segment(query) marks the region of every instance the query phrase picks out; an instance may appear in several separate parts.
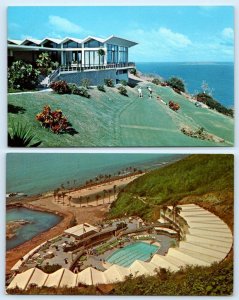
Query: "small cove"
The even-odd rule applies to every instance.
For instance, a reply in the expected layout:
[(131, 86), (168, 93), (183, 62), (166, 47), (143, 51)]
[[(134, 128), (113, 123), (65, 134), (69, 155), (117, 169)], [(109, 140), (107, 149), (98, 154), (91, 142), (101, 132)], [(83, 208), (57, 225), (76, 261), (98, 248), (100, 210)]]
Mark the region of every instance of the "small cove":
[(48, 230), (52, 227), (56, 225), (61, 221), (62, 217), (58, 215), (52, 213), (33, 210), (23, 207), (19, 207), (15, 208), (7, 209), (6, 216), (6, 223), (11, 222), (9, 221), (24, 220), (31, 222), (24, 225), (17, 229), (15, 237), (12, 238), (6, 241), (6, 250), (9, 250), (18, 246), (31, 239), (37, 235), (43, 232)]

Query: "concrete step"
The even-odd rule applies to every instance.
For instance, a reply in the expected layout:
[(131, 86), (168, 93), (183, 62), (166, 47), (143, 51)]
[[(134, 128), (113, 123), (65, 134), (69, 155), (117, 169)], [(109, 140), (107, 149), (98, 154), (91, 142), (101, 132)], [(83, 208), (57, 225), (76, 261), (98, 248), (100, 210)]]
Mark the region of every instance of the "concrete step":
[(228, 232), (216, 232), (212, 230), (203, 229), (199, 229), (189, 228), (189, 233), (192, 235), (194, 235), (206, 237), (210, 238), (210, 237), (214, 238), (213, 237), (217, 238), (219, 237), (226, 238), (231, 240), (231, 235), (229, 229)]
[(183, 253), (188, 255), (192, 257), (209, 263), (209, 264), (213, 264), (212, 263), (220, 261), (222, 259), (217, 258), (213, 256), (211, 256), (208, 254), (207, 254), (192, 250), (183, 248), (179, 248), (178, 250)]
[(203, 243), (209, 245), (216, 245), (220, 247), (220, 246), (224, 247), (228, 247), (230, 248), (232, 244), (232, 241), (228, 240), (218, 240), (210, 238), (196, 236), (196, 235), (187, 234), (186, 237), (186, 241), (190, 242), (194, 242), (199, 244)]

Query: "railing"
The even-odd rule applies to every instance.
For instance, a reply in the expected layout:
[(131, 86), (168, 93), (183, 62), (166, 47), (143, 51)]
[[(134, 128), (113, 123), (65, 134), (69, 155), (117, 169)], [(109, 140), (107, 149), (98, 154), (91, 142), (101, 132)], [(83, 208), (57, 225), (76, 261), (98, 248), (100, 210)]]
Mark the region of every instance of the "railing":
[(59, 67), (60, 72), (72, 72), (77, 71), (81, 72), (89, 70), (103, 70), (110, 69), (129, 68), (133, 68), (135, 67), (135, 63), (131, 62), (127, 63), (119, 63), (115, 64), (99, 65), (77, 65), (72, 64), (68, 66), (63, 66)]
[(60, 68), (56, 69), (53, 73), (49, 75), (49, 82), (50, 84), (53, 80), (54, 82), (54, 79), (58, 76), (60, 72)]

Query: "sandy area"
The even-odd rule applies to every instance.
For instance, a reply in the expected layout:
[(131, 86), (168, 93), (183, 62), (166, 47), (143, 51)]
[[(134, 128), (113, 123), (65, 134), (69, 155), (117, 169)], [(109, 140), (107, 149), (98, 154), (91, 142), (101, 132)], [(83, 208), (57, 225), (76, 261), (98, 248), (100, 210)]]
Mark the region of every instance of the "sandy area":
[[(88, 222), (93, 224), (104, 219), (110, 207), (110, 203), (114, 202), (114, 196), (109, 197), (107, 194), (105, 199), (100, 199), (97, 207), (97, 201), (89, 202), (88, 208), (85, 203), (83, 207), (79, 204), (70, 204), (67, 200), (67, 196), (64, 202), (61, 198), (59, 201), (55, 200), (52, 194), (48, 196), (36, 198), (35, 200), (30, 201), (26, 201), (25, 206), (32, 209), (38, 209), (44, 211), (50, 211), (64, 216), (61, 222), (51, 229), (36, 236), (30, 240), (19, 246), (6, 252), (6, 272), (8, 273), (15, 263), (22, 257), (32, 249), (36, 247), (45, 241), (54, 237), (62, 233), (65, 229), (69, 227), (72, 219), (75, 218), (78, 223)], [(141, 175), (132, 176), (106, 183), (93, 186), (89, 188), (76, 190), (66, 194), (76, 198), (79, 196), (85, 196), (101, 192), (102, 190), (112, 189), (115, 184), (117, 188), (130, 182)], [(117, 194), (115, 196), (116, 199)]]

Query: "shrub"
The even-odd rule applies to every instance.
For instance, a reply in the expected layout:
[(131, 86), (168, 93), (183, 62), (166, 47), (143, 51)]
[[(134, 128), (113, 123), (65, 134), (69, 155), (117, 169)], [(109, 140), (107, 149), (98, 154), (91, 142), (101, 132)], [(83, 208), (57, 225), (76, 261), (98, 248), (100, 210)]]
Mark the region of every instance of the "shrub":
[(118, 86), (119, 93), (122, 95), (127, 96), (127, 89), (125, 87), (121, 86), (119, 88)]
[(121, 85), (126, 86), (128, 85), (128, 82), (125, 80), (121, 80), (120, 83)]
[(38, 266), (38, 268), (42, 270), (44, 272), (49, 274), (54, 272), (62, 268), (62, 266), (58, 264), (54, 264), (52, 265)]
[(158, 78), (154, 78), (152, 81), (153, 84), (157, 85), (161, 84), (161, 82)]
[(167, 84), (174, 89), (175, 89), (181, 92), (185, 92), (185, 86), (183, 80), (180, 79), (176, 77), (171, 77), (170, 79), (166, 81)]
[(8, 80), (9, 88), (16, 89), (24, 90), (25, 89), (34, 89), (37, 85), (39, 83), (39, 79), (38, 78), (40, 74), (39, 70), (34, 69), (32, 65), (19, 60), (19, 61), (14, 62), (8, 69)]
[(66, 131), (67, 127), (68, 127), (68, 123), (67, 119), (63, 114), (61, 110), (51, 111), (51, 107), (48, 105), (46, 105), (41, 113), (38, 113), (36, 116), (36, 120), (38, 120), (41, 124), (43, 127), (48, 128), (54, 133), (58, 133)]
[(38, 147), (41, 143), (41, 141), (36, 141), (38, 142), (32, 143), (32, 142), (35, 138), (35, 136), (33, 135), (28, 127), (28, 125), (24, 126), (23, 126), (19, 124), (16, 127), (14, 123), (12, 124), (11, 125), (12, 130), (11, 135), (9, 132), (8, 135), (8, 146), (11, 147)]
[(179, 110), (180, 109), (180, 105), (179, 104), (174, 102), (170, 100), (169, 103), (170, 110), (171, 109), (175, 111)]
[(81, 87), (79, 87), (75, 84), (69, 84), (69, 87), (72, 94), (78, 95), (83, 97), (90, 98), (90, 94), (88, 92), (87, 88), (79, 86)]
[(91, 83), (89, 79), (85, 78), (86, 79), (82, 79), (81, 82), (81, 86), (86, 87), (84, 88), (89, 88), (90, 84)]
[(52, 82), (50, 85), (50, 89), (51, 87), (54, 91), (55, 92), (59, 94), (69, 94), (71, 91), (69, 87), (69, 86), (66, 81), (60, 80), (58, 81)]
[(130, 70), (131, 71), (129, 72), (135, 76), (139, 75), (137, 73), (137, 72), (136, 68), (134, 68)]
[(104, 85), (98, 85), (97, 88), (99, 91), (105, 92), (105, 90)]
[(114, 87), (114, 83), (113, 79), (109, 79), (111, 78), (107, 79), (104, 79), (105, 85), (109, 87)]
[(231, 109), (229, 109), (220, 104), (219, 102), (214, 99), (209, 95), (205, 93), (200, 93), (195, 96), (197, 101), (200, 102), (204, 103), (209, 107), (212, 109), (214, 109), (221, 113), (225, 114), (226, 115), (233, 116), (233, 110)]

